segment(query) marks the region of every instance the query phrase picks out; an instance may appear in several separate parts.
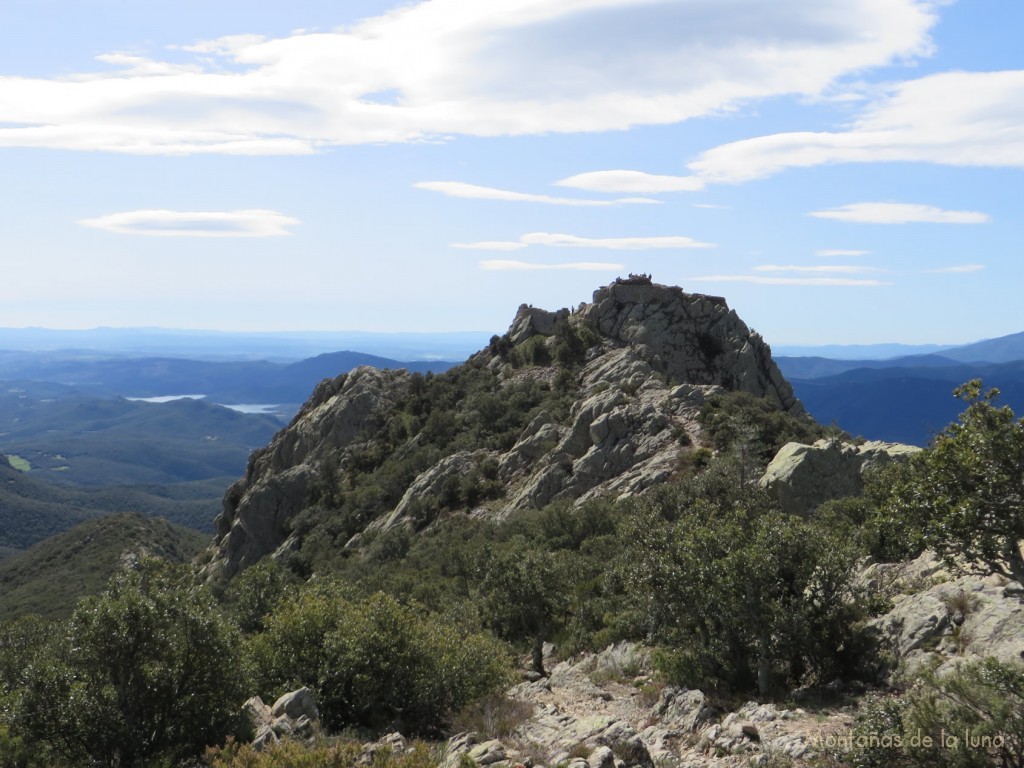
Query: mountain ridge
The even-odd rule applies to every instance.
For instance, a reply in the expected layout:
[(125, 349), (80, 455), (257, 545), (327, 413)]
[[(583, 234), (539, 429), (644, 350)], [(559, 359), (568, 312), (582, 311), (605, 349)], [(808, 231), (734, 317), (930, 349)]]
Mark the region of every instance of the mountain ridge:
[(364, 368), (321, 382), (289, 426), (251, 457), (245, 476), (227, 491), (217, 525), (216, 556), (207, 573), (229, 575), (275, 552), (280, 556), (302, 551), (311, 540), (329, 537), (333, 547), (352, 547), (395, 528), (419, 529), (441, 515), (458, 510), (499, 517), (518, 509), (539, 508), (559, 499), (575, 503), (606, 494), (620, 498), (637, 493), (678, 473), (700, 432), (695, 419), (707, 396), (731, 389), (767, 399), (780, 409), (801, 417), (804, 409), (774, 362), (768, 345), (719, 297), (691, 294), (635, 276), (598, 289), (589, 303), (552, 312), (522, 304), (505, 336), (493, 336), (490, 345), (440, 377)]

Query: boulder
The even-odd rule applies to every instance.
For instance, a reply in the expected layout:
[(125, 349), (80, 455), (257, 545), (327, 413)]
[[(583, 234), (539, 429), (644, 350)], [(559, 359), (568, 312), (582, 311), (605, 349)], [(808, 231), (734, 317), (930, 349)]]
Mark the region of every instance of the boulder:
[(783, 446), (769, 464), (759, 482), (778, 502), (784, 511), (790, 514), (807, 515), (825, 501), (857, 495), (863, 490), (864, 473), (892, 462), (905, 460), (921, 449), (913, 446), (875, 441), (857, 445), (824, 438), (811, 445), (792, 442)]
[(271, 709), (271, 715), (276, 718), (284, 716), (295, 721), (304, 716), (312, 720), (319, 720), (319, 714), (312, 691), (306, 687), (282, 695), (274, 704)]

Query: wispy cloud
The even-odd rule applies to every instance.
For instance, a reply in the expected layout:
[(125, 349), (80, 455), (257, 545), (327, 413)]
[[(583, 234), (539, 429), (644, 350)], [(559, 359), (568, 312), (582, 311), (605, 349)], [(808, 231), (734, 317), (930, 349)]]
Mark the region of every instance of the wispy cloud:
[(946, 72), (896, 84), (866, 108), (849, 130), (837, 132), (799, 132), (775, 134), (725, 144), (705, 152), (688, 168), (708, 182), (739, 182), (766, 177), (787, 169), (839, 163), (874, 162), (923, 162), (955, 166), (1004, 167), (1024, 168), (1024, 70), (988, 72)]
[[(236, 34), (210, 41), (179, 41), (173, 61), (106, 53), (95, 71), (64, 76), (0, 78), (0, 125), (0, 146), (39, 147), (145, 154), (302, 154), (337, 145), (415, 141), (457, 135), (502, 136), (622, 130), (641, 125), (665, 125), (730, 109), (753, 100), (789, 95), (818, 96), (846, 75), (931, 53), (930, 31), (937, 19), (934, 3), (923, 0), (777, 0), (766, 15), (763, 0), (730, 0), (728, 16), (714, 0), (681, 3), (628, 0), (571, 0), (543, 3), (532, 0), (435, 0), (414, 2), (332, 32), (298, 32), (278, 39)], [(937, 105), (975, 89), (941, 88)], [(1003, 104), (1021, 103), (1003, 89)]]
[(442, 193), (448, 196), (464, 198), (519, 202), (529, 202), (564, 206), (603, 207), (625, 204), (657, 204), (661, 201), (644, 198), (626, 198), (611, 200), (603, 200), (572, 198), (518, 192), (460, 182), (445, 181), (415, 183), (416, 188)]
[(977, 224), (990, 222), (991, 218), (985, 213), (973, 211), (945, 210), (930, 205), (884, 202), (870, 202), (843, 205), (832, 209), (810, 212), (810, 216), (847, 222), (879, 224), (930, 223), (957, 224)]
[(816, 273), (862, 274), (884, 271), (877, 268), (863, 266), (837, 265), (806, 266), (802, 265), (760, 265), (753, 268), (756, 272), (783, 272)]
[(716, 248), (715, 244), (702, 242), (686, 236), (664, 236), (605, 238), (591, 238), (565, 234), (539, 232), (524, 234), (516, 241), (486, 241), (475, 243), (453, 243), (452, 247), (463, 249), (484, 250), (517, 250), (534, 245), (548, 247), (569, 247), (617, 250), (688, 249)]
[(713, 282), (742, 282), (763, 285), (788, 286), (830, 286), (873, 287), (891, 285), (889, 283), (873, 279), (835, 278), (815, 277), (811, 278), (799, 277), (772, 277), (757, 275), (712, 275), (706, 276), (691, 277), (688, 281)]
[(223, 212), (193, 212), (162, 210), (141, 210), (115, 213), (79, 221), (81, 225), (120, 234), (160, 237), (257, 238), (287, 236), (293, 234), (288, 228), (302, 223), (297, 219), (271, 210), (254, 209)]
[(625, 268), (623, 264), (593, 262), (578, 262), (555, 264), (546, 264), (509, 260), (484, 260), (479, 262), (480, 269), (489, 271), (621, 271)]
[(452, 243), (451, 247), (459, 249), (476, 250), (513, 251), (523, 249), (528, 247), (528, 243), (517, 241), (479, 241), (481, 242), (461, 243)]
[(855, 257), (869, 254), (870, 252), (866, 250), (842, 249), (824, 249), (815, 251), (815, 255), (821, 257)]
[(964, 264), (930, 270), (933, 273), (971, 273), (981, 271), (985, 269), (985, 265), (979, 264)]
[(706, 185), (698, 176), (680, 176), (658, 175), (629, 170), (608, 170), (583, 173), (555, 182), (559, 186), (599, 192), (647, 194), (688, 191), (698, 191)]

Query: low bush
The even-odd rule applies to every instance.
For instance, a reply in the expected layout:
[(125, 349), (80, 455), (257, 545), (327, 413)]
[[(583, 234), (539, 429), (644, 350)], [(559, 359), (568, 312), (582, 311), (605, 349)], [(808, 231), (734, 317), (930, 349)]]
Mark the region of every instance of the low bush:
[(408, 733), (428, 733), (442, 725), (446, 717), (481, 696), (499, 689), (510, 681), (510, 661), (502, 645), (489, 636), (463, 631), (413, 605), (403, 605), (394, 598), (380, 593), (367, 598), (356, 597), (352, 590), (333, 582), (309, 586), (294, 598), (284, 603), (266, 621), (266, 631), (248, 639), (246, 655), (260, 694), (271, 699), (290, 689), (308, 685), (314, 692), (325, 724), (331, 730), (358, 725), (372, 729), (396, 728)]

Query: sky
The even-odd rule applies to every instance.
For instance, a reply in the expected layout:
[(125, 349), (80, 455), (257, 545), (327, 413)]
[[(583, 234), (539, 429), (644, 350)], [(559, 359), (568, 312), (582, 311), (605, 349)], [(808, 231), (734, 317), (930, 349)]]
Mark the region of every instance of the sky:
[(595, 288), (634, 272), (695, 292), (722, 295), (747, 323), (773, 344), (961, 343), (1023, 331), (1024, 77), (1024, 3), (1014, 0), (429, 0), (418, 2), (289, 0), (0, 0), (0, 327), (157, 327), (232, 330), (505, 331), (520, 302), (553, 309), (589, 301)]

